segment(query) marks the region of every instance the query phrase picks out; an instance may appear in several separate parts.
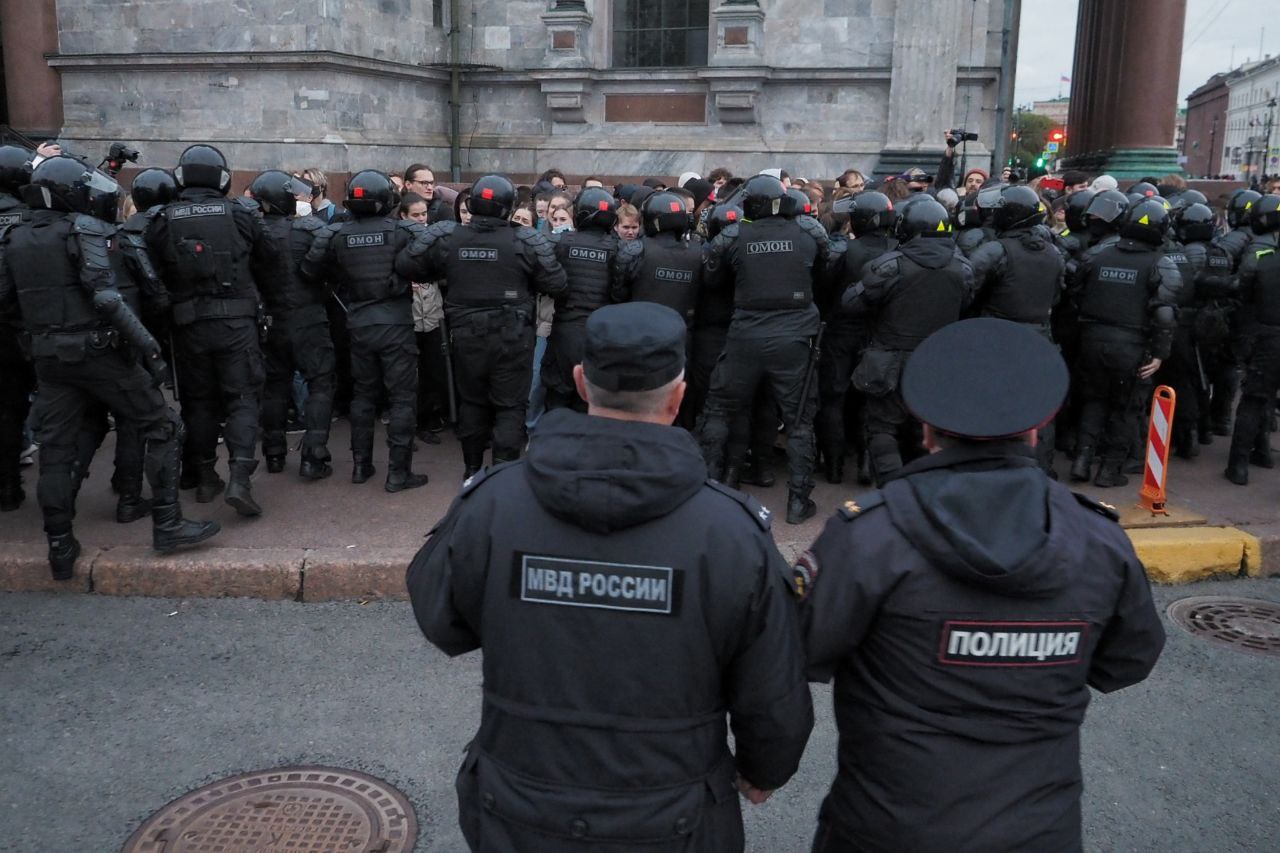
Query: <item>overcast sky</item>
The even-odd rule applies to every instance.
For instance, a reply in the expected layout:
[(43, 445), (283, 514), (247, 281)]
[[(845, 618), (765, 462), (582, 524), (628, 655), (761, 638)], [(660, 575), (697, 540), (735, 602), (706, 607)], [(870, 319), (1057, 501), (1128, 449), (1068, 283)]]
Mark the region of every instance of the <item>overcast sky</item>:
[[(1280, 53), (1280, 0), (1188, 0), (1179, 86), (1179, 107), (1185, 107), (1185, 97), (1218, 71), (1225, 71), (1259, 55), (1259, 38), (1263, 37), (1262, 55)], [(1015, 104), (1020, 105), (1056, 97), (1060, 90), (1064, 96), (1070, 94), (1070, 84), (1058, 82), (1062, 76), (1073, 77), (1072, 68), (1078, 0), (1023, 0), (1016, 81)], [(1156, 51), (1162, 46), (1152, 43), (1146, 49)]]

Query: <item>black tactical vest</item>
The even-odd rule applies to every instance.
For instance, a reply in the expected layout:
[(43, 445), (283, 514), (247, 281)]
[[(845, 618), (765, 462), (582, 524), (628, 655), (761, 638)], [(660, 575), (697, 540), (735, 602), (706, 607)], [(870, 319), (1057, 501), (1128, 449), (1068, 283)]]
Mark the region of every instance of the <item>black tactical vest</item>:
[(1179, 306), (1190, 304), (1194, 297), (1194, 280), (1196, 271), (1193, 267), (1186, 249), (1182, 244), (1169, 239), (1162, 247), (1162, 254), (1176, 266), (1183, 284), (1179, 296)]
[(1261, 250), (1268, 253), (1258, 258), (1256, 269), (1252, 300), (1254, 319), (1258, 324), (1280, 327), (1280, 252), (1273, 250)]
[(29, 208), (18, 199), (6, 193), (0, 192), (0, 229), (18, 224), (24, 216), (29, 214)]
[(1123, 251), (1115, 244), (1102, 250), (1092, 261), (1090, 275), (1084, 286), (1079, 313), (1082, 321), (1135, 330), (1144, 330), (1148, 321), (1151, 276), (1162, 256), (1158, 248), (1153, 247), (1146, 251)]
[(394, 273), (394, 263), (397, 252), (396, 221), (386, 217), (366, 217), (343, 223), (330, 239), (335, 260), (335, 280), (341, 282), (337, 293), (349, 304), (379, 302), (409, 293), (409, 287)]
[(480, 308), (522, 303), (530, 299), (527, 274), (517, 252), (515, 229), (503, 227), (481, 230), (469, 225), (459, 225), (453, 230), (449, 254), (445, 264), (447, 281), (446, 302), (447, 306)]
[[(308, 284), (301, 276), (299, 270), (302, 259), (313, 242), (317, 231), (313, 224), (300, 219), (278, 215), (265, 216), (264, 226), (278, 250), (267, 274), (257, 283), (267, 310), (276, 320), (283, 320), (310, 306), (321, 306), (324, 299), (319, 288)], [(341, 236), (335, 236), (334, 240), (340, 240)]]
[(877, 319), (873, 339), (873, 347), (890, 350), (912, 351), (933, 332), (959, 319), (963, 305), (966, 286), (963, 271), (957, 260), (940, 269), (928, 269), (903, 256), (898, 256), (899, 280), (888, 292)]
[(1246, 228), (1239, 228), (1222, 235), (1213, 242), (1222, 249), (1231, 260), (1233, 269), (1238, 267), (1244, 252), (1253, 239), (1250, 230)]
[(1033, 241), (1030, 237), (1008, 236), (998, 239), (1006, 254), (1005, 274), (992, 284), (982, 307), (983, 315), (1041, 327), (1048, 324), (1053, 306), (1058, 294), (1062, 269), (1061, 255), (1047, 239), (1039, 239), (1039, 249), (1030, 249), (1023, 240)]
[(6, 234), (5, 259), (17, 295), (25, 328), (32, 333), (85, 331), (108, 328), (109, 324), (95, 312), (89, 292), (80, 284), (78, 265), (71, 254), (76, 240), (70, 216), (37, 210), (29, 223), (10, 228)]
[(744, 222), (740, 225), (736, 245), (737, 261), (736, 266), (735, 307), (747, 310), (779, 310), (802, 309), (810, 305), (813, 299), (812, 272), (818, 250), (813, 239), (796, 221), (777, 217), (771, 217), (760, 221)]
[(556, 322), (584, 322), (593, 311), (609, 302), (610, 267), (619, 249), (618, 239), (614, 234), (594, 230), (562, 233), (555, 247), (556, 256), (566, 274), (568, 286), (562, 302), (556, 307)]
[[(163, 214), (168, 224), (168, 234), (176, 264), (164, 280), (170, 292), (176, 320), (190, 313), (179, 307), (180, 303), (197, 300), (193, 320), (208, 316), (253, 316), (256, 310), (257, 295), (249, 265), (250, 248), (237, 228), (233, 212), (236, 201), (221, 198), (179, 201), (165, 207)], [(198, 304), (210, 300), (237, 300), (236, 304), (249, 303), (247, 310), (219, 309), (206, 312)]]
[(645, 238), (643, 255), (631, 293), (631, 300), (659, 303), (673, 309), (685, 319), (686, 325), (692, 325), (697, 297), (701, 282), (702, 259), (700, 250), (668, 236), (659, 235), (651, 238)]

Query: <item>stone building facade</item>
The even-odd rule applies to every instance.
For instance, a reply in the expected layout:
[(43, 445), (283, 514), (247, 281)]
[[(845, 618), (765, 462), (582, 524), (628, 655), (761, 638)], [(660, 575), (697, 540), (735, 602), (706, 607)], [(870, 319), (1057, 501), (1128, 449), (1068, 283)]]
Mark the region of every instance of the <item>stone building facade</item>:
[(1226, 77), (1227, 99), (1224, 117), (1225, 130), (1220, 167), (1221, 174), (1232, 175), (1241, 179), (1251, 181), (1267, 175), (1280, 173), (1280, 56), (1248, 63)]
[[(13, 54), (38, 51), (58, 76), (62, 139), (93, 151), (119, 139), (142, 149), (146, 163), (172, 163), (187, 144), (204, 140), (221, 146), (238, 170), (314, 164), (339, 172), (428, 161), (445, 178), (450, 169), (450, 6), (459, 8), (459, 166), (465, 178), (490, 169), (528, 176), (554, 166), (576, 176), (676, 175), (723, 165), (740, 174), (775, 165), (806, 176), (832, 178), (848, 167), (885, 171), (937, 163), (944, 129), (966, 124), (982, 138), (968, 148), (969, 165), (989, 166), (998, 85), (1003, 0), (506, 0), (20, 0), (0, 0), (6, 68)], [(55, 6), (57, 44), (47, 50), (15, 34), (34, 3)]]

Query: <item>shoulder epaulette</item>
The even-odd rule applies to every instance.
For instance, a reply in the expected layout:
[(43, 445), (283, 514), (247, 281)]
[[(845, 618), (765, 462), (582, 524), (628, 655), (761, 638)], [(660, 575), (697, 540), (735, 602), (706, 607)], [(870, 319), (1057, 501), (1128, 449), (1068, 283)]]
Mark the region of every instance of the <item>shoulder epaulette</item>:
[(481, 483), (499, 471), (517, 464), (523, 460), (512, 460), (483, 468), (463, 482), (458, 498), (463, 500), (471, 495)]
[(850, 499), (843, 502), (837, 509), (838, 514), (848, 521), (852, 521), (868, 511), (884, 504), (884, 496), (880, 491), (875, 490), (859, 496), (855, 499)]
[(767, 531), (771, 528), (772, 513), (750, 494), (736, 490), (723, 484), (717, 480), (707, 479), (706, 485), (718, 492), (732, 499), (741, 506), (762, 530)]
[(1071, 492), (1079, 504), (1089, 510), (1118, 523), (1120, 517), (1116, 507), (1078, 492)]

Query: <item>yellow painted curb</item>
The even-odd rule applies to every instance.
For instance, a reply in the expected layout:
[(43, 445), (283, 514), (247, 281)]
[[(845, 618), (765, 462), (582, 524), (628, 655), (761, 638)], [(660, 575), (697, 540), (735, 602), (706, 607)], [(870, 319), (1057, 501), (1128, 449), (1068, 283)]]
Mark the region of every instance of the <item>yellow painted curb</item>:
[(1261, 576), (1262, 562), (1261, 542), (1258, 538), (1235, 528), (1225, 527), (1192, 527), (1188, 528), (1150, 528), (1126, 530), (1151, 580), (1159, 583), (1178, 584), (1206, 579), (1215, 575), (1238, 575), (1243, 567), (1250, 577)]

